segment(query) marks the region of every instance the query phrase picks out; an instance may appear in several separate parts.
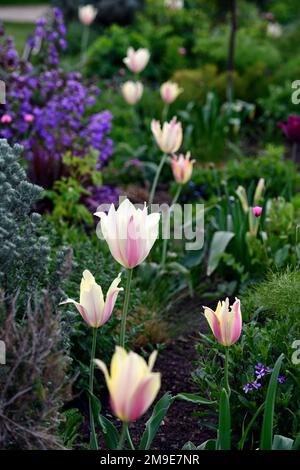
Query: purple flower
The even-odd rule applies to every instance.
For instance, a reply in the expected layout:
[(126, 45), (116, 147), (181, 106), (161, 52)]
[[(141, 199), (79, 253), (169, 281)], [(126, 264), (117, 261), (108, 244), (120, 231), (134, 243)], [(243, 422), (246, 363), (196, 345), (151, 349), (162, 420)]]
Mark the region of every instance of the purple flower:
[(258, 389), (261, 388), (261, 383), (256, 380), (253, 382), (252, 381), (252, 386), (254, 389)]
[[(54, 181), (59, 178), (65, 170), (61, 162), (64, 155), (71, 150), (74, 155), (83, 157), (91, 146), (98, 151), (98, 161), (97, 168), (102, 169), (107, 162), (113, 151), (113, 141), (108, 137), (111, 130), (112, 114), (108, 111), (101, 111), (94, 114), (90, 111), (101, 91), (94, 85), (88, 86), (84, 83), (81, 74), (77, 72), (65, 72), (59, 68), (60, 54), (66, 48), (65, 31), (62, 15), (60, 9), (53, 9), (52, 22), (47, 23), (43, 18), (37, 21), (35, 33), (28, 43), (28, 47), (38, 53), (34, 59), (34, 66), (29, 59), (25, 61), (21, 60), (16, 52), (12, 38), (0, 36), (0, 69), (10, 76), (7, 81), (6, 94), (7, 101), (0, 114), (12, 116), (11, 122), (5, 125), (0, 126), (0, 138), (8, 138), (11, 143), (19, 143), (23, 145), (25, 158), (29, 161), (29, 175), (33, 182), (45, 187), (51, 187)], [(25, 116), (34, 116), (34, 120), (25, 118)]]
[(247, 393), (252, 390), (252, 385), (251, 383), (247, 383), (243, 388), (243, 389), (245, 392), (246, 393)]
[(280, 384), (282, 384), (286, 382), (286, 377), (284, 376), (279, 376), (277, 380)]

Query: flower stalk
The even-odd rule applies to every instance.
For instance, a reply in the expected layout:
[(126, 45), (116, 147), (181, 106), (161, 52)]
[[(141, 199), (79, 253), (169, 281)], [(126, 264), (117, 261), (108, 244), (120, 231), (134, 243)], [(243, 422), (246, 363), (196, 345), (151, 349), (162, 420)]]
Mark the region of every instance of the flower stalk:
[(91, 353), (90, 363), (89, 382), (89, 394), (90, 392), (89, 401), (90, 426), (90, 448), (94, 450), (98, 450), (97, 435), (96, 437), (95, 425), (92, 407), (92, 400), (94, 385), (94, 367), (95, 363), (94, 363), (96, 347), (97, 335), (98, 328), (93, 328), (92, 346)]
[(125, 292), (125, 296), (123, 308), (121, 324), (120, 341), (120, 346), (124, 348), (125, 347), (126, 333), (126, 326), (128, 310), (130, 295), (130, 289), (132, 278), (133, 269), (127, 269), (127, 278)]

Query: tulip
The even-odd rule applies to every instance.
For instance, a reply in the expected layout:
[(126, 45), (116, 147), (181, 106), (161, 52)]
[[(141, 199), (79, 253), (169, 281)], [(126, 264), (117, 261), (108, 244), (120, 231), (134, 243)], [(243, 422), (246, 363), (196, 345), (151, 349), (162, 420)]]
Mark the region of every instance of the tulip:
[(124, 288), (119, 288), (118, 286), (121, 280), (121, 275), (119, 274), (118, 276), (112, 283), (108, 290), (105, 302), (102, 291), (101, 286), (97, 284), (93, 275), (88, 270), (84, 270), (80, 288), (80, 303), (77, 302), (72, 299), (68, 299), (60, 304), (74, 303), (74, 304), (84, 320), (88, 325), (94, 328), (98, 328), (108, 321), (112, 313), (118, 294)]
[(175, 153), (180, 147), (183, 139), (183, 134), (181, 122), (177, 122), (177, 118), (173, 116), (173, 119), (169, 122), (164, 122), (162, 129), (158, 120), (152, 120), (151, 125), (151, 129), (157, 143), (157, 144), (164, 153), (169, 154)]
[(171, 9), (176, 10), (180, 10), (184, 8), (184, 0), (165, 0), (164, 5), (165, 3), (165, 7)]
[(127, 103), (133, 105), (137, 103), (141, 98), (143, 93), (143, 83), (139, 82), (128, 81), (123, 84), (121, 89), (123, 97)]
[(162, 100), (166, 103), (169, 104), (175, 101), (178, 96), (183, 92), (183, 89), (178, 86), (178, 84), (170, 81), (163, 83), (160, 88), (160, 92)]
[(6, 114), (4, 114), (1, 118), (1, 123), (4, 124), (10, 124), (12, 121), (12, 119), (10, 115)]
[(263, 208), (259, 206), (256, 206), (252, 208), (253, 215), (257, 218), (261, 216), (263, 209)]
[(188, 153), (184, 156), (182, 153), (178, 157), (174, 154), (171, 160), (171, 165), (174, 177), (177, 183), (182, 184), (184, 184), (188, 182), (191, 178), (193, 169), (193, 165), (195, 162), (195, 160), (190, 160), (190, 152), (186, 152)]
[(234, 303), (230, 308), (229, 303), (228, 297), (225, 302), (218, 302), (216, 311), (204, 306), (204, 314), (215, 337), (219, 343), (225, 346), (225, 356), (224, 375), (225, 387), (229, 397), (231, 392), (230, 390), (228, 374), (229, 364), (229, 349), (228, 347), (237, 342), (241, 334), (242, 326), (242, 317), (240, 307), (240, 300), (236, 298)]
[(124, 199), (116, 211), (114, 204), (111, 204), (108, 214), (102, 212), (98, 212), (94, 214), (101, 219), (101, 229), (104, 237), (109, 247), (111, 253), (117, 262), (126, 268), (131, 269), (142, 263), (148, 255), (158, 236), (158, 231), (160, 214), (156, 213), (148, 214), (146, 203), (142, 211), (139, 207), (137, 210), (128, 199)]
[(267, 36), (274, 38), (278, 38), (282, 36), (283, 31), (281, 26), (280, 24), (275, 22), (276, 23), (269, 23), (267, 26)]
[(183, 56), (185, 56), (187, 53), (187, 51), (185, 47), (179, 47), (178, 49), (178, 53)]
[(212, 331), (218, 342), (224, 346), (230, 346), (238, 341), (241, 334), (242, 324), (242, 319), (240, 307), (240, 300), (236, 299), (234, 303), (230, 308), (229, 303), (229, 299), (227, 298), (225, 302), (219, 302), (216, 311), (214, 311), (208, 307), (204, 307), (204, 314), (207, 320)]
[(92, 405), (93, 388), (94, 380), (94, 364), (97, 336), (97, 328), (107, 322), (111, 315), (119, 292), (124, 289), (118, 287), (121, 280), (121, 276), (120, 274), (112, 283), (108, 290), (105, 302), (103, 296), (102, 289), (96, 282), (93, 275), (88, 270), (84, 270), (80, 288), (80, 303), (78, 303), (72, 299), (68, 299), (60, 304), (73, 303), (87, 324), (93, 328), (93, 335), (90, 362), (89, 385), (89, 403), (90, 425), (90, 447), (96, 451), (98, 448)]
[(116, 211), (114, 204), (111, 204), (108, 214), (102, 212), (98, 212), (94, 214), (100, 218), (101, 228), (102, 233), (109, 247), (111, 253), (115, 260), (128, 270), (122, 318), (120, 338), (120, 346), (124, 347), (125, 343), (126, 321), (129, 303), (130, 289), (133, 268), (142, 263), (148, 255), (158, 236), (160, 214), (156, 213), (148, 214), (146, 204), (143, 210), (135, 208), (133, 204), (126, 198)]
[(127, 51), (127, 55), (123, 60), (123, 61), (128, 68), (128, 69), (134, 73), (140, 73), (145, 68), (149, 61), (150, 55), (149, 50), (145, 48), (141, 48), (137, 50), (135, 50), (131, 47), (129, 47)]
[(278, 125), (283, 131), (286, 136), (291, 142), (295, 142), (299, 143), (300, 141), (300, 116), (294, 115), (290, 115), (288, 118), (287, 122), (279, 122)]
[(157, 355), (156, 350), (152, 353), (147, 364), (144, 358), (133, 352), (128, 353), (121, 347), (117, 346), (111, 362), (110, 375), (105, 364), (96, 358), (95, 362), (104, 374), (110, 396), (111, 406), (114, 414), (122, 421), (126, 423), (135, 421), (141, 417), (148, 409), (156, 398), (161, 385), (161, 378), (160, 373), (151, 372)]
[(254, 204), (257, 203), (259, 203), (263, 196), (263, 194), (265, 187), (265, 182), (264, 178), (260, 178), (257, 185), (254, 195), (253, 200)]
[(96, 18), (98, 11), (93, 5), (84, 5), (86, 6), (79, 7), (78, 10), (78, 14), (80, 22), (86, 26), (90, 26)]

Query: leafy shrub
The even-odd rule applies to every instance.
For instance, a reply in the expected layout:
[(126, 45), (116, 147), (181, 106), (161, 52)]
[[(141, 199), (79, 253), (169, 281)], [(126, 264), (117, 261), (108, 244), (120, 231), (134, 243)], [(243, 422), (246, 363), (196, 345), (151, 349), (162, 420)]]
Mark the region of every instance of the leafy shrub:
[(34, 207), (41, 195), (41, 188), (32, 184), (27, 181), (25, 171), (20, 164), (22, 148), (17, 145), (10, 147), (5, 140), (0, 140), (0, 178), (1, 182), (0, 213), (1, 218), (0, 229), (0, 236), (1, 246), (0, 253), (1, 271), (0, 276), (1, 288), (9, 295), (14, 295), (18, 290), (19, 294), (18, 302), (25, 301), (32, 295), (35, 290), (48, 289), (53, 297), (57, 300), (62, 291), (62, 281), (66, 273), (68, 261), (67, 249), (60, 247), (56, 254), (52, 253), (52, 249), (47, 238), (44, 234), (41, 217), (39, 214), (32, 212)]

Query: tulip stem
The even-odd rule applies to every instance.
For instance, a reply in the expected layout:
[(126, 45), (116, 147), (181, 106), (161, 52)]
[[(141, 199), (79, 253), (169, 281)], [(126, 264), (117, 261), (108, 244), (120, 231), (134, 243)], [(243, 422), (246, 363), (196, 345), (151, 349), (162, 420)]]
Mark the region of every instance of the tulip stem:
[(124, 446), (124, 445), (128, 430), (128, 424), (127, 422), (123, 422), (121, 433), (117, 448), (118, 450), (122, 450)]
[(89, 385), (89, 390), (90, 394), (89, 399), (89, 403), (90, 425), (90, 448), (94, 450), (98, 450), (97, 436), (96, 436), (94, 419), (92, 407), (92, 399), (94, 384), (94, 363), (96, 347), (97, 333), (97, 328), (93, 328), (93, 333), (92, 344), (90, 364)]
[[(171, 209), (173, 205), (175, 205), (180, 195), (182, 189), (182, 185), (178, 185), (178, 187), (175, 195), (173, 199), (171, 204), (171, 208), (168, 211), (167, 223), (166, 232), (168, 232), (163, 234), (165, 235), (168, 235), (170, 224), (170, 219)], [(162, 259), (161, 260), (161, 267), (164, 267), (165, 265), (167, 252), (168, 240), (167, 236), (165, 236), (163, 239)]]
[(156, 172), (154, 180), (152, 186), (149, 199), (149, 204), (150, 206), (153, 202), (154, 197), (160, 174), (164, 165), (165, 161), (166, 163), (167, 155), (165, 154), (163, 154), (159, 165)]
[(127, 278), (125, 292), (125, 296), (122, 315), (121, 325), (120, 342), (120, 346), (124, 348), (125, 347), (126, 327), (126, 323), (128, 310), (130, 294), (130, 288), (132, 277), (132, 275), (133, 269), (127, 269)]
[(225, 357), (224, 374), (225, 388), (229, 398), (231, 393), (231, 392), (229, 384), (228, 372), (229, 368), (229, 349), (227, 346), (225, 349)]
[(89, 26), (84, 25), (82, 34), (81, 43), (81, 64), (84, 64), (85, 60), (85, 54), (87, 49), (89, 38), (90, 31)]
[(126, 437), (131, 450), (135, 450), (135, 448), (132, 441), (129, 431), (129, 426), (128, 424), (126, 431)]

